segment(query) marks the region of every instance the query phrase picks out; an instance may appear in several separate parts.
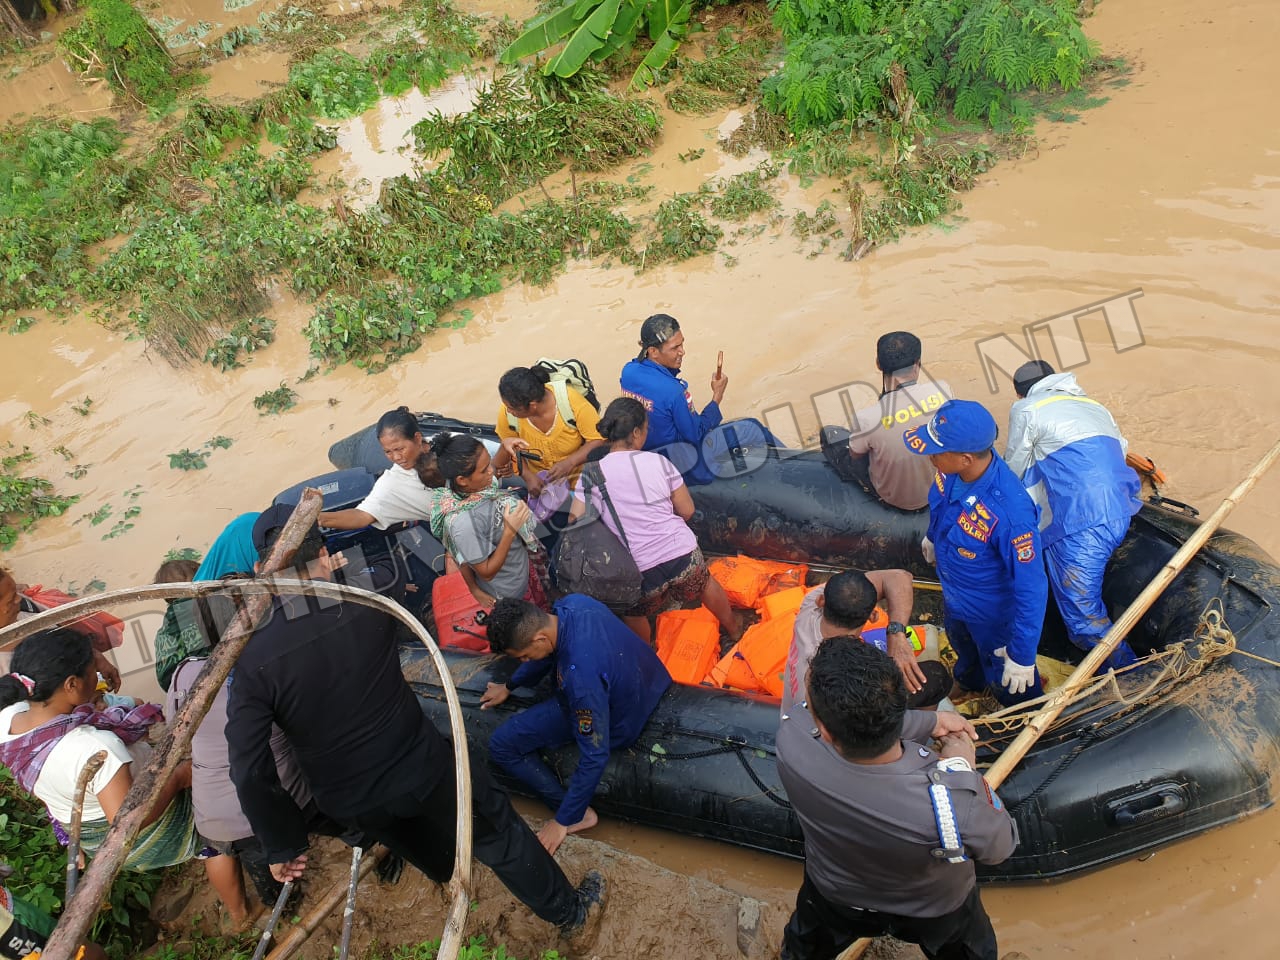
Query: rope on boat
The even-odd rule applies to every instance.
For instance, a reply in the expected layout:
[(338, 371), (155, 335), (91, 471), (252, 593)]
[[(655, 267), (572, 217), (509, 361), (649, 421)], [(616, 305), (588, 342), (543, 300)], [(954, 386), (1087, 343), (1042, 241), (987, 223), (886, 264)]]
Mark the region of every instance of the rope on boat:
[[(1172, 687), (1196, 678), (1213, 662), (1236, 652), (1279, 667), (1280, 663), (1239, 649), (1235, 636), (1227, 624), (1220, 598), (1216, 597), (1205, 607), (1191, 639), (1170, 644), (1127, 667), (1097, 676), (1079, 693), (1078, 702), (1088, 709), (1117, 703), (1127, 710), (1148, 702), (1155, 696), (1167, 694)], [(975, 718), (991, 734), (979, 742), (987, 743), (1015, 733), (1024, 727), (1053, 695), (1049, 692), (1039, 698)], [(1052, 730), (1078, 718), (1078, 713), (1060, 718), (1047, 729)]]

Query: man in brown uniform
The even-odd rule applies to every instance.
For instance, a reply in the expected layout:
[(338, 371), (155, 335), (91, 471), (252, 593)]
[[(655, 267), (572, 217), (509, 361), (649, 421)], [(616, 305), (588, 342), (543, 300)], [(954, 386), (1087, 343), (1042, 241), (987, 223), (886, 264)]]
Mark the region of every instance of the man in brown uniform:
[[(973, 727), (957, 713), (906, 711), (906, 694), (899, 669), (883, 652), (850, 636), (825, 639), (809, 666), (807, 703), (796, 704), (778, 729), (778, 770), (804, 831), (806, 861), (804, 879), (784, 935), (781, 960), (832, 960), (857, 939), (887, 934), (920, 946), (927, 957), (948, 960), (997, 960), (996, 937), (977, 890), (973, 859), (995, 864), (1009, 857), (1018, 843), (1016, 826), (974, 765)], [(934, 738), (942, 740), (940, 754), (925, 745)]]
[(880, 337), (877, 343), (877, 366), (882, 374), (882, 391), (879, 404), (856, 412), (849, 443), (852, 470), (861, 483), (886, 503), (903, 510), (919, 510), (928, 505), (928, 490), (933, 478), (933, 467), (907, 451), (902, 439), (904, 431), (926, 422), (952, 394), (946, 382), (921, 378), (921, 341), (911, 333), (899, 330)]

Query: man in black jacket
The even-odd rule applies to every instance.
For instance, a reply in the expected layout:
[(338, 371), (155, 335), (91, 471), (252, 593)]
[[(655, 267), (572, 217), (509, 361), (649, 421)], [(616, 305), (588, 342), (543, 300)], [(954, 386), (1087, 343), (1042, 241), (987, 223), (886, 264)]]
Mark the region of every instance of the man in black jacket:
[[(300, 877), (306, 866), (307, 833), (302, 813), (280, 786), (269, 745), (271, 726), (275, 722), (289, 738), (320, 810), (339, 822), (368, 833), (439, 883), (450, 878), (455, 850), (456, 796), (452, 747), (430, 723), (400, 670), (394, 618), (367, 607), (297, 596), (275, 598), (268, 618), (250, 640), (231, 674), (227, 727), (232, 778), (246, 816), (266, 849), (273, 873), (279, 881)], [(576, 891), (482, 765), (473, 761), (471, 767), (474, 854), (537, 916), (558, 926), (562, 935), (573, 938), (584, 931), (591, 907), (603, 904), (604, 882), (599, 872), (589, 872)], [(342, 560), (328, 554), (315, 527), (296, 554), (299, 578), (330, 579)], [(273, 506), (254, 526), (254, 542), (262, 557), (269, 553), (292, 509)], [(361, 585), (383, 591), (395, 581), (394, 563), (388, 558), (354, 572)]]

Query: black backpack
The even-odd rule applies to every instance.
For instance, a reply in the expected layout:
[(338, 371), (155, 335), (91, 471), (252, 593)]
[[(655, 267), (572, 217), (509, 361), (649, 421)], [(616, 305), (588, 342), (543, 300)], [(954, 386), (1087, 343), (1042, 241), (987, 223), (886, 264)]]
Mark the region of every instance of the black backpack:
[[(557, 546), (555, 563), (557, 587), (565, 594), (576, 593), (592, 597), (619, 614), (625, 613), (636, 605), (642, 594), (642, 575), (625, 540), (625, 532), (606, 490), (597, 464), (591, 464), (582, 471), (580, 480), (587, 507), (585, 514), (565, 529)], [(590, 492), (593, 485), (598, 488), (616, 526), (623, 535), (622, 541), (603, 522), (591, 502)]]

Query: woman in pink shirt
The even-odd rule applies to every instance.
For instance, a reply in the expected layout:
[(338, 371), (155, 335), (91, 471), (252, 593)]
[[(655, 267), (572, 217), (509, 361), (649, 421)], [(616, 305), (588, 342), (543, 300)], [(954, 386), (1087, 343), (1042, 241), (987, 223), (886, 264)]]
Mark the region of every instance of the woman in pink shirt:
[[(651, 618), (667, 610), (704, 604), (731, 634), (736, 626), (728, 599), (722, 587), (711, 577), (695, 535), (686, 522), (694, 514), (693, 500), (678, 469), (661, 454), (643, 450), (648, 428), (647, 416), (641, 402), (627, 396), (610, 402), (599, 422), (599, 429), (609, 448), (598, 464), (603, 483), (622, 529), (618, 529), (597, 488), (591, 488), (589, 495), (606, 525), (626, 544), (642, 574), (642, 599), (622, 618), (642, 639), (651, 640)], [(580, 479), (572, 512), (575, 519), (585, 512)]]

